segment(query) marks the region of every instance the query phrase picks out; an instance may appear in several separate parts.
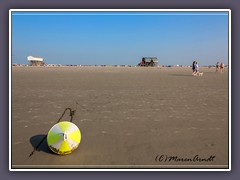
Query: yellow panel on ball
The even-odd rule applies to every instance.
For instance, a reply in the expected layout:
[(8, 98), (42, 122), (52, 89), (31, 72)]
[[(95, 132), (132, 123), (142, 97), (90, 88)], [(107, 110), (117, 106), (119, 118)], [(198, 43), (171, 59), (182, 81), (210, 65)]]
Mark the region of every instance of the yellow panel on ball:
[(81, 133), (78, 127), (74, 124), (70, 122), (64, 121), (56, 124), (52, 127), (48, 133), (47, 138), (47, 142), (50, 149), (55, 153), (62, 155), (69, 154), (73, 152), (79, 145), (81, 140)]

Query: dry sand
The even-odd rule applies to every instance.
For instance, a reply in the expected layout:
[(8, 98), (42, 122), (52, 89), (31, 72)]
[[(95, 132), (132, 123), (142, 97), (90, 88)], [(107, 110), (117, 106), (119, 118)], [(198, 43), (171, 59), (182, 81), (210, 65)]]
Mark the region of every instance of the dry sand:
[[(228, 115), (229, 111), (228, 102), (228, 72), (222, 73), (216, 73), (214, 68), (199, 68), (205, 74), (201, 77), (191, 77), (191, 68), (165, 68), (123, 67), (12, 67), (12, 89), (11, 148), (12, 168), (147, 168), (228, 168), (228, 126), (229, 120)], [(61, 156), (53, 154), (49, 149), (46, 140), (30, 158), (29, 155), (58, 119), (66, 107), (77, 108), (76, 114), (73, 121), (80, 129), (82, 134), (82, 140), (79, 147), (71, 155)], [(196, 155), (200, 158), (206, 159), (210, 158), (209, 161), (184, 161), (178, 160), (164, 161), (166, 157), (174, 156), (180, 159), (193, 159)], [(70, 117), (67, 114), (64, 119), (69, 121)], [(75, 106), (77, 101), (79, 105)]]

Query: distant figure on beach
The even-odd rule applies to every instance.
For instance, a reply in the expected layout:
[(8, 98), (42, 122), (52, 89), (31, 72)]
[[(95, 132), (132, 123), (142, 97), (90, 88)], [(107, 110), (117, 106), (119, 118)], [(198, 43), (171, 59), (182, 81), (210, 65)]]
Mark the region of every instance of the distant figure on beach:
[(195, 68), (195, 73), (198, 73), (199, 69), (197, 60), (195, 63), (195, 67), (194, 70)]
[(197, 61), (193, 61), (192, 68), (194, 74), (195, 68), (195, 62)]
[(202, 76), (203, 74), (204, 73), (200, 73), (199, 70), (198, 62), (196, 61), (195, 60), (194, 67), (194, 72), (191, 74), (194, 76)]
[(198, 71), (198, 65), (197, 61), (193, 61), (193, 66), (192, 67), (193, 71), (192, 75), (195, 76), (197, 75)]
[(216, 67), (216, 72), (220, 72), (219, 71), (220, 66), (219, 68), (219, 62), (217, 62)]
[(220, 67), (220, 72), (223, 73), (224, 71), (224, 63), (221, 62)]

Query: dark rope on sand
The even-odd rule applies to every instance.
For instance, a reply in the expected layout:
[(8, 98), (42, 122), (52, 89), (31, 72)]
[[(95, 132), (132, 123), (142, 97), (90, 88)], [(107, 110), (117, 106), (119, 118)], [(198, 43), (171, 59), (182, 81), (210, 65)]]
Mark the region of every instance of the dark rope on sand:
[(73, 118), (73, 117), (75, 114), (76, 110), (71, 110), (71, 108), (67, 107), (69, 108), (66, 108), (61, 116), (57, 122), (58, 123), (59, 123), (65, 114), (65, 113), (68, 109), (70, 111), (70, 115), (69, 116), (71, 117), (70, 122), (72, 122)]
[[(59, 123), (64, 116), (67, 110), (71, 111), (70, 112), (70, 115), (69, 116), (71, 117), (70, 121), (71, 123), (75, 114), (76, 110), (72, 110), (72, 109), (68, 107), (69, 108), (65, 108), (65, 109), (58, 121), (57, 120), (56, 124)], [(30, 157), (36, 152), (34, 151), (38, 151), (38, 149), (43, 142), (44, 142), (47, 137), (47, 136), (46, 134), (43, 138), (34, 149), (30, 154), (29, 157)], [(76, 102), (76, 107), (77, 109), (78, 102)]]

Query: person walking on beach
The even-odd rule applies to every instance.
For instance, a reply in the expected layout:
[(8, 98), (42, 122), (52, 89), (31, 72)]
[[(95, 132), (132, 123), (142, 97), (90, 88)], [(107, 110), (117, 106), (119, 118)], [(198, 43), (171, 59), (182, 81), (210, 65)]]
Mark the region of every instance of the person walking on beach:
[(195, 73), (198, 73), (199, 68), (198, 63), (196, 60), (195, 65)]
[(193, 61), (192, 68), (193, 71), (192, 76), (195, 72), (195, 65), (196, 61)]
[(193, 71), (192, 75), (197, 75), (199, 69), (198, 64), (197, 60), (196, 62), (195, 60), (194, 69), (194, 73)]
[(223, 73), (224, 71), (224, 65), (221, 61), (220, 68), (220, 72)]
[(216, 67), (216, 72), (219, 72), (219, 62), (217, 62)]

